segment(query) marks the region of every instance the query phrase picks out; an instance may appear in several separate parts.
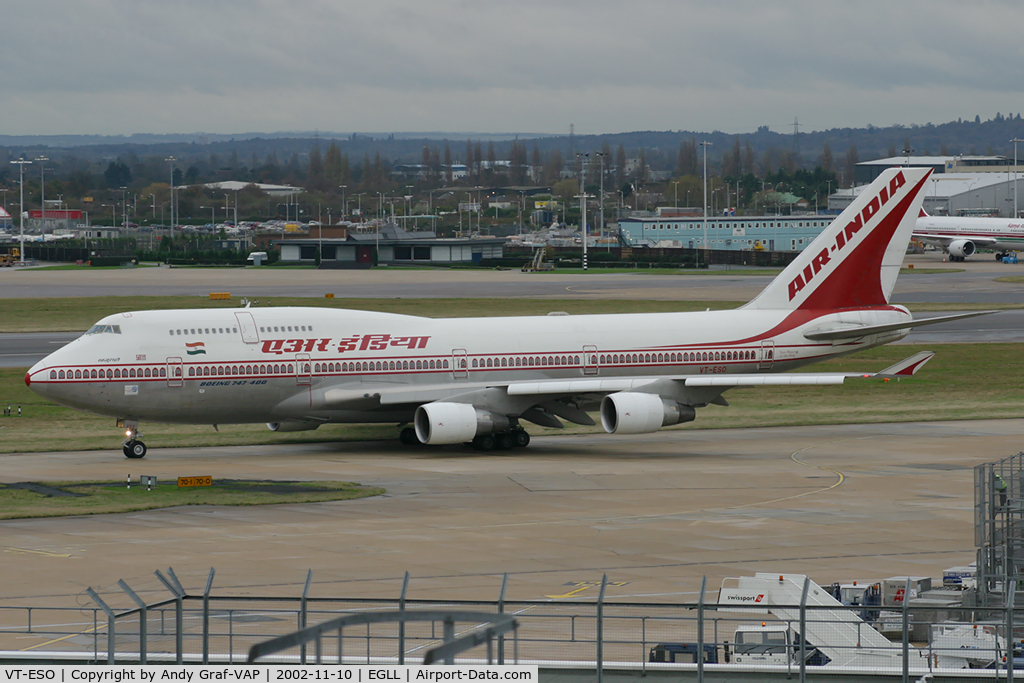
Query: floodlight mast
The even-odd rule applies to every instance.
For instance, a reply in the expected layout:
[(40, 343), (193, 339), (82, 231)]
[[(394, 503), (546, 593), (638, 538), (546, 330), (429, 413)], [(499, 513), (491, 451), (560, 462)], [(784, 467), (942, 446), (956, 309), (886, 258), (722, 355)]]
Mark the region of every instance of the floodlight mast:
[(708, 250), (707, 241), (707, 155), (707, 147), (714, 144), (708, 141), (703, 141), (699, 143), (704, 149), (703, 162), (703, 242), (702, 247), (705, 252), (705, 265), (707, 262), (707, 254)]
[(172, 237), (175, 223), (175, 213), (174, 190), (174, 176), (176, 157), (170, 156), (164, 160), (170, 163), (170, 233)]
[(25, 262), (24, 239), (24, 216), (25, 212), (24, 201), (24, 165), (33, 163), (29, 160), (25, 160), (24, 156), (18, 160), (12, 160), (10, 163), (19, 165), (20, 187), (19, 219), (20, 225), (20, 243), (19, 260)]
[(1018, 182), (1017, 165), (1017, 143), (1024, 141), (1024, 140), (1015, 138), (1010, 141), (1014, 144), (1014, 175), (1013, 173), (1014, 181), (1014, 213), (1013, 218), (1016, 219), (1019, 217), (1018, 206), (1018, 197), (1017, 186)]

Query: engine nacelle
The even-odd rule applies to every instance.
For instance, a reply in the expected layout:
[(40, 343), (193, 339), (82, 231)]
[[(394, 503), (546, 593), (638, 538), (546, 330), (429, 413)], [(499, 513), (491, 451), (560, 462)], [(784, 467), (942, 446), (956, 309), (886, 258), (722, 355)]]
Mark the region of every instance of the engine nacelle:
[(316, 430), (322, 423), (310, 421), (284, 421), (282, 422), (267, 423), (267, 427), (272, 431), (277, 432), (288, 432)]
[(422, 405), (417, 408), (414, 418), (414, 426), (417, 437), (422, 444), (443, 445), (469, 442), (477, 435), (509, 430), (510, 422), (507, 416), (480, 410), (469, 404), (446, 402), (437, 402)]
[(693, 421), (696, 414), (693, 407), (664, 399), (655, 394), (632, 392), (620, 392), (607, 395), (603, 398), (600, 409), (602, 426), (607, 433), (634, 434), (652, 432), (666, 426)]
[(960, 258), (968, 257), (974, 255), (976, 252), (976, 246), (971, 240), (954, 240), (948, 245), (947, 250), (950, 255)]

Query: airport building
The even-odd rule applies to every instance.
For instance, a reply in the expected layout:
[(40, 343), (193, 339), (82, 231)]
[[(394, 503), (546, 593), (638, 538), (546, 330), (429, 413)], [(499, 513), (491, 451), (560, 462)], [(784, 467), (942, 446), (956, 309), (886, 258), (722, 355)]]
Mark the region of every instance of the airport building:
[(699, 217), (625, 217), (618, 219), (621, 235), (629, 247), (706, 248), (718, 250), (800, 251), (816, 237), (832, 220), (832, 216), (810, 214), (806, 215), (772, 216), (744, 216), (710, 217), (705, 220)]
[(506, 238), (488, 237), (458, 238), (440, 238), (430, 231), (408, 232), (394, 225), (385, 225), (380, 231), (353, 233), (344, 238), (323, 238), (313, 237), (273, 240), (273, 244), (281, 248), (281, 262), (315, 263), (320, 249), (322, 267), (343, 268), (360, 268), (373, 266), (374, 262), (393, 265), (449, 265), (455, 263), (479, 263), (483, 259), (501, 259)]

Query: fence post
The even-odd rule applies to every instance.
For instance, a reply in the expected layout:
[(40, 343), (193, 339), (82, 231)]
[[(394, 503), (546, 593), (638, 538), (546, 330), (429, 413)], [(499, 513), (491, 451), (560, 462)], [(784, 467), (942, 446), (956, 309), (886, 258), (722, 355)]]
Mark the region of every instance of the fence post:
[(136, 603), (139, 608), (139, 650), (140, 664), (144, 666), (147, 662), (147, 636), (148, 616), (147, 605), (128, 585), (125, 581), (119, 579), (118, 584), (127, 595)]
[(108, 628), (107, 641), (108, 657), (107, 662), (110, 666), (115, 664), (115, 614), (109, 607), (95, 592), (91, 587), (87, 587), (86, 591), (90, 598), (100, 606), (106, 614), (108, 618)]
[(909, 615), (908, 606), (911, 587), (911, 579), (908, 575), (903, 596), (902, 615), (902, 650), (903, 656), (902, 679), (903, 683), (909, 683)]
[(1008, 576), (1005, 582), (1006, 586), (1006, 625), (1007, 629), (1006, 642), (1006, 656), (1007, 660), (1006, 677), (1007, 683), (1012, 683), (1014, 679), (1014, 654), (1013, 631), (1013, 612), (1015, 604), (1016, 581), (1012, 578)]
[[(443, 626), (443, 642), (446, 644), (454, 640), (454, 620), (449, 616), (444, 619)], [(445, 664), (450, 665), (454, 665), (454, 653), (445, 654)]]
[(186, 594), (178, 582), (171, 569), (167, 570), (174, 579), (173, 583), (165, 577), (159, 570), (155, 571), (156, 576), (175, 597), (176, 601), (175, 628), (175, 641), (176, 663), (179, 665), (183, 663), (183, 600)]
[(607, 584), (607, 575), (603, 574), (596, 609), (596, 679), (597, 683), (602, 683), (603, 679), (603, 612), (605, 592)]
[[(300, 602), (299, 630), (305, 629), (307, 625), (307, 599), (313, 573), (311, 569), (308, 569), (305, 583)], [(300, 648), (300, 663), (304, 665), (307, 663), (307, 649), (304, 642)]]
[(697, 669), (697, 677), (698, 683), (704, 683), (704, 605), (706, 594), (707, 577), (704, 575), (702, 580), (698, 603), (697, 624), (697, 653), (696, 657)]
[(203, 594), (202, 654), (202, 662), (204, 665), (209, 664), (209, 638), (210, 634), (209, 607), (209, 596), (215, 573), (215, 569), (211, 567)]
[(809, 585), (810, 581), (809, 577), (805, 576), (802, 592), (800, 607), (800, 645), (799, 654), (800, 658), (799, 675), (800, 683), (805, 683), (806, 679), (806, 605), (809, 589)]
[[(508, 573), (504, 573), (501, 587), (499, 595), (498, 608), (499, 615), (504, 613), (504, 605), (508, 579)], [(505, 643), (504, 634), (498, 635), (498, 665), (505, 665), (504, 655)]]
[[(399, 652), (398, 661), (399, 665), (405, 665), (405, 622), (404, 619), (399, 622)], [(404, 575), (402, 587), (399, 602), (399, 611), (405, 613), (405, 607), (407, 591), (410, 576), (407, 570)]]

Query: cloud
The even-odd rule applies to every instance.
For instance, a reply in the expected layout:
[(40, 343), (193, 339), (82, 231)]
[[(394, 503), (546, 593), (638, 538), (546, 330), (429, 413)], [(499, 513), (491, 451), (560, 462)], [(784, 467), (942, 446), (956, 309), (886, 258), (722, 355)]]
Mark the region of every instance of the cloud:
[(1024, 5), (1012, 2), (809, 2), (768, 3), (736, 0), (713, 3), (643, 0), (628, 5), (605, 0), (435, 1), (222, 0), (218, 2), (127, 0), (11, 0), (4, 12), (8, 25), (46, 27), (41, 30), (11, 32), (0, 47), (0, 57), (19, 68), (4, 70), (0, 84), (19, 107), (7, 110), (8, 133), (116, 133), (308, 129), (341, 130), (436, 130), (562, 132), (573, 122), (581, 133), (676, 128), (747, 131), (764, 124), (779, 126), (797, 116), (815, 127), (922, 122), (1016, 110), (1024, 83), (1024, 55), (1015, 31), (1024, 18)]

